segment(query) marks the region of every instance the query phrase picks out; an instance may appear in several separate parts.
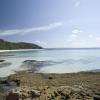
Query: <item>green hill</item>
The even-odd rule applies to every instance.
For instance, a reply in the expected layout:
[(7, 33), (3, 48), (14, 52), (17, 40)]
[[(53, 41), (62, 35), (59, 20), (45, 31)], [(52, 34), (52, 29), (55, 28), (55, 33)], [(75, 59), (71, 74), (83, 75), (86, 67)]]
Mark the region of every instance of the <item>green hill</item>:
[(0, 50), (7, 50), (20, 49), (42, 49), (42, 47), (32, 43), (28, 43), (20, 42), (17, 43), (11, 42), (6, 41), (2, 39), (0, 39)]

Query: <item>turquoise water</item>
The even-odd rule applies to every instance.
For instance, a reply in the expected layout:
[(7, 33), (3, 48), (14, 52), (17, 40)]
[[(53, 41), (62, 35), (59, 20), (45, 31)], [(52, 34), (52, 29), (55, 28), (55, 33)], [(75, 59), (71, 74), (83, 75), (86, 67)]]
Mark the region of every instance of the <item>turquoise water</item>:
[(46, 50), (35, 50), (19, 51), (3, 52), (0, 53), (0, 59), (2, 59), (7, 60), (4, 62), (11, 62), (12, 64), (8, 66), (1, 68), (0, 69), (0, 77), (7, 76), (11, 74), (13, 74), (16, 72), (14, 71), (25, 70), (29, 69), (27, 65), (27, 67), (23, 67), (23, 65), (22, 67), (23, 61), (28, 60), (46, 61), (53, 63), (51, 64), (49, 64), (45, 66), (42, 65), (40, 69), (38, 70), (37, 71), (37, 72), (48, 73), (66, 73), (77, 72), (91, 70), (100, 69), (100, 49), (50, 49)]

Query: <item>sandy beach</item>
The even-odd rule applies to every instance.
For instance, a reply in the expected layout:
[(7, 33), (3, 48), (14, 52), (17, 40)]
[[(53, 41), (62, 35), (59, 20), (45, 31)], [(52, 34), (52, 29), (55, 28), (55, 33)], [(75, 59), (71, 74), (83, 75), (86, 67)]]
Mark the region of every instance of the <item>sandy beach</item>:
[[(20, 52), (20, 51), (33, 51), (33, 50), (38, 50), (38, 49), (15, 49), (15, 50), (0, 50), (0, 53), (3, 53), (3, 52), (14, 52), (14, 51), (19, 51)], [(39, 49), (40, 50), (40, 49)], [(41, 50), (42, 50), (42, 49)]]

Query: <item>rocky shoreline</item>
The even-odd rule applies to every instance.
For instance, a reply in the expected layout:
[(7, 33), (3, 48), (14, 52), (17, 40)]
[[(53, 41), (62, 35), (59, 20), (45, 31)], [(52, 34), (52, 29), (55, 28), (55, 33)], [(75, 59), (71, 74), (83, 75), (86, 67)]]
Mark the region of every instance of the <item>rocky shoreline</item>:
[[(1, 78), (0, 79), (0, 100), (100, 100), (100, 72), (95, 71), (93, 72), (83, 72), (75, 73), (57, 74), (52, 74), (34, 73), (34, 72), (38, 71), (41, 67), (56, 63), (58, 62), (46, 61), (29, 60), (25, 60), (22, 64), (22, 66), (20, 67), (27, 68), (27, 67), (30, 68), (26, 71), (19, 71), (14, 74), (7, 77)], [(10, 65), (4, 60), (0, 60), (0, 66), (2, 67), (6, 65)]]
[(47, 87), (49, 86), (42, 88), (39, 90), (35, 90), (29, 87), (17, 87), (17, 88), (10, 91), (9, 92), (5, 98), (5, 100), (99, 100), (100, 98), (97, 94), (95, 94), (90, 90), (86, 88), (84, 88), (81, 86), (72, 86), (74, 87), (68, 86), (52, 87)]
[(18, 72), (15, 74), (5, 78), (1, 78), (0, 81), (0, 100), (100, 100), (100, 72), (83, 72), (79, 73), (61, 74), (50, 74), (34, 73), (22, 71), (23, 72)]

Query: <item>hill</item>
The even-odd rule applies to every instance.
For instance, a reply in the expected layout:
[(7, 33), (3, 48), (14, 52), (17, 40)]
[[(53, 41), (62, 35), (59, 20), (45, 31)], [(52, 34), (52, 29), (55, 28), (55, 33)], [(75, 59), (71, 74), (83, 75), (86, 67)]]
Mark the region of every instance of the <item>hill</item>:
[(32, 43), (18, 42), (19, 43), (9, 42), (2, 39), (0, 39), (0, 50), (7, 50), (20, 49), (42, 49), (42, 47)]

